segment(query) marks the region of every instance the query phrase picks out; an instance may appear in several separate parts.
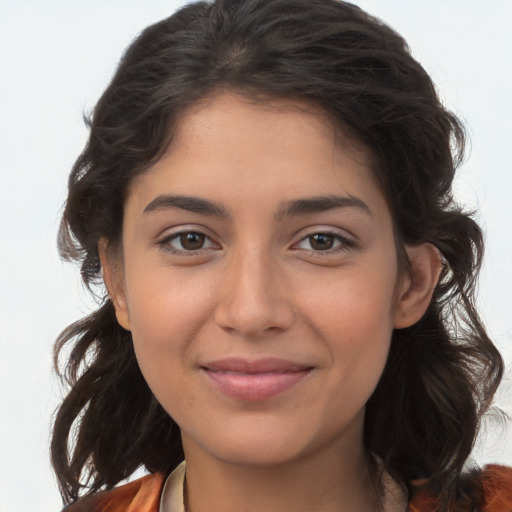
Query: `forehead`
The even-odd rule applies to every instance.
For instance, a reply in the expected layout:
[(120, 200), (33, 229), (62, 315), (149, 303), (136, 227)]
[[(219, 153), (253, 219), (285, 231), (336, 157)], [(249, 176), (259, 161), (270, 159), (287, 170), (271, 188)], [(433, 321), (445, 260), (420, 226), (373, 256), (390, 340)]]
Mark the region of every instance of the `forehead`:
[[(299, 98), (280, 98), (258, 94), (244, 94), (229, 90), (223, 90), (202, 99), (185, 109), (178, 118), (175, 126), (173, 139), (169, 151), (178, 145), (193, 144), (198, 138), (222, 131), (226, 136), (238, 130), (240, 124), (251, 125), (252, 130), (248, 135), (252, 141), (255, 132), (259, 130), (261, 137), (275, 135), (276, 131), (281, 131), (283, 137), (275, 138), (276, 143), (283, 143), (284, 135), (302, 132), (309, 135), (314, 139), (341, 148), (366, 165), (370, 165), (372, 160), (371, 151), (367, 148), (331, 113), (312, 101)], [(270, 121), (275, 129), (272, 133), (268, 130)]]
[(137, 192), (142, 202), (152, 200), (150, 196), (168, 192), (201, 195), (217, 195), (220, 201), (225, 196), (233, 200), (233, 192), (240, 198), (259, 199), (261, 204), (280, 195), (284, 200), (307, 195), (341, 193), (360, 195), (363, 189), (378, 189), (372, 170), (371, 155), (363, 146), (336, 126), (322, 109), (306, 101), (274, 99), (256, 100), (230, 92), (224, 92), (207, 98), (187, 109), (181, 115), (175, 128), (172, 142), (163, 157), (149, 169), (133, 181), (130, 192)]

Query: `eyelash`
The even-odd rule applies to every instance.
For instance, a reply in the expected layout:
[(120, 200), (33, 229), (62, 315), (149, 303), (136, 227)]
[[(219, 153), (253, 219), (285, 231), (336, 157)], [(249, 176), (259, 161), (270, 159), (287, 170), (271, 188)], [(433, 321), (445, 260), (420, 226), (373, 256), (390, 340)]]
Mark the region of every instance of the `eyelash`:
[(354, 243), (338, 233), (327, 230), (322, 230), (308, 234), (304, 237), (296, 244), (293, 244), (296, 246), (303, 242), (316, 236), (321, 235), (334, 239), (334, 243), (339, 242), (339, 245), (325, 250), (301, 249), (299, 248), (294, 250), (304, 250), (312, 253), (316, 256), (327, 256), (338, 253), (346, 251), (354, 247)]
[(210, 248), (202, 247), (198, 249), (194, 250), (187, 250), (177, 249), (172, 247), (171, 243), (176, 240), (179, 241), (182, 236), (187, 235), (198, 235), (204, 237), (204, 239), (210, 241), (211, 245), (216, 245), (207, 234), (201, 231), (197, 230), (185, 230), (173, 233), (165, 237), (165, 238), (158, 242), (158, 244), (162, 249), (171, 253), (171, 254), (178, 255), (191, 256), (203, 253)]
[[(169, 235), (157, 243), (162, 249), (175, 255), (193, 256), (204, 252), (210, 250), (210, 247), (204, 248), (204, 247), (194, 250), (175, 249), (171, 244), (175, 240), (179, 241), (182, 236), (187, 235), (198, 235), (209, 241), (213, 246), (216, 245), (206, 233), (198, 230), (184, 230)], [(296, 246), (307, 240), (319, 235), (323, 235), (334, 239), (334, 243), (339, 242), (339, 245), (325, 250), (318, 250), (297, 248), (293, 250), (307, 251), (319, 256), (325, 256), (349, 250), (356, 244), (342, 236), (338, 233), (327, 230), (323, 230), (307, 234), (297, 243), (293, 245)]]

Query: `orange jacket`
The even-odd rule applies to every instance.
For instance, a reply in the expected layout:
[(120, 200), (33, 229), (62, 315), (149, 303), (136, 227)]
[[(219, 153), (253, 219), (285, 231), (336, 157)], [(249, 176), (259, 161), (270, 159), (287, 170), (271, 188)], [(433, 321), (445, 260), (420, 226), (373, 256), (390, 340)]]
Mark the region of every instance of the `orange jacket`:
[[(160, 499), (165, 478), (162, 474), (155, 474), (146, 476), (112, 490), (87, 497), (68, 507), (62, 512), (159, 512)], [(498, 465), (488, 465), (479, 475), (484, 491), (485, 499), (485, 504), (481, 512), (512, 512), (512, 468)], [(408, 507), (408, 512), (436, 512), (435, 499), (427, 493), (421, 491), (413, 495)]]

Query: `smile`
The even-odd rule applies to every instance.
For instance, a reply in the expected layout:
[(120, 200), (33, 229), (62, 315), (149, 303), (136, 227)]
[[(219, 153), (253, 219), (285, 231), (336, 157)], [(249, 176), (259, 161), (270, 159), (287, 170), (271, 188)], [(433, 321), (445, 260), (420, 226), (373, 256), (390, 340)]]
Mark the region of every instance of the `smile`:
[(286, 391), (301, 382), (314, 368), (279, 359), (266, 359), (252, 362), (241, 359), (226, 359), (206, 364), (200, 368), (207, 377), (210, 384), (225, 395), (242, 400), (255, 401), (269, 399)]

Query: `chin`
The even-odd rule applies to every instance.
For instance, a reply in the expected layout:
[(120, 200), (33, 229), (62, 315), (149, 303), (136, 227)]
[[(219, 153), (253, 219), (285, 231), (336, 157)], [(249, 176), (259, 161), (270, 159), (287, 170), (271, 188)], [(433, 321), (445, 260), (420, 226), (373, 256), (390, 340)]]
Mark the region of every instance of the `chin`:
[(284, 464), (299, 459), (307, 454), (311, 446), (311, 436), (303, 431), (290, 431), (289, 423), (285, 428), (280, 428), (276, 425), (255, 425), (244, 427), (239, 425), (235, 428), (226, 424), (224, 431), (227, 435), (214, 435), (208, 438), (208, 443), (203, 443), (203, 449), (210, 453), (215, 458), (231, 464), (243, 466), (272, 466)]

